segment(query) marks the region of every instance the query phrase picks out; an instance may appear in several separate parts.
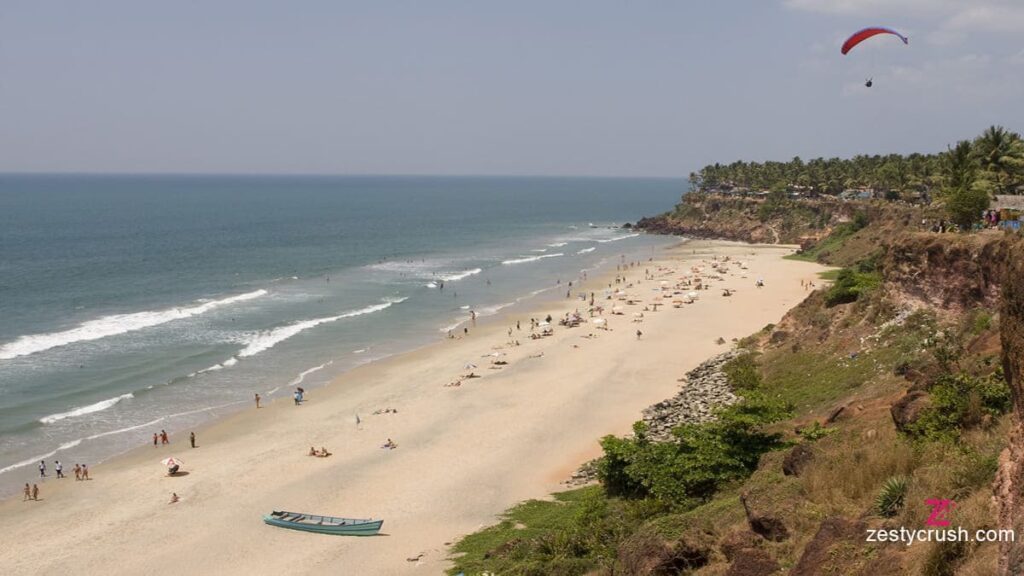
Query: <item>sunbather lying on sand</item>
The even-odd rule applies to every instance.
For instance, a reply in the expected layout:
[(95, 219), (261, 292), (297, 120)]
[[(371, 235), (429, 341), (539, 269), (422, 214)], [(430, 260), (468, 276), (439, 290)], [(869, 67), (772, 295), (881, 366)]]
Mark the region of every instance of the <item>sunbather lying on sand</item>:
[(381, 446), (381, 448), (385, 448), (390, 450), (397, 449), (398, 445), (389, 438), (388, 438), (387, 442)]

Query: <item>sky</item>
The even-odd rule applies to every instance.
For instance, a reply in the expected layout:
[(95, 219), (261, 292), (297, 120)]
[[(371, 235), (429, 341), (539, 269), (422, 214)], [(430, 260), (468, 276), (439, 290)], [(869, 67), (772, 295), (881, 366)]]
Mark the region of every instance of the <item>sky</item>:
[[(899, 152), (937, 152), (994, 124), (1024, 132), (1024, 0), (769, 0), (533, 1), (302, 1), (217, 0), (164, 2), (0, 0), (0, 172), (432, 174), (683, 176), (707, 163)], [(848, 34), (868, 25), (892, 26), (911, 38), (906, 46), (893, 36), (873, 38), (845, 57), (838, 50)]]

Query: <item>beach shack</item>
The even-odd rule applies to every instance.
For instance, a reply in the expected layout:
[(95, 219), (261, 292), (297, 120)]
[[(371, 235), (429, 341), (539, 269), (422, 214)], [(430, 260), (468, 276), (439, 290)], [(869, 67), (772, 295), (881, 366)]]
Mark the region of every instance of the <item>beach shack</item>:
[(1017, 231), (1021, 229), (1021, 219), (1024, 214), (1024, 196), (1016, 195), (996, 195), (994, 201), (991, 206), (991, 209), (997, 211), (999, 216), (999, 228), (1006, 229)]

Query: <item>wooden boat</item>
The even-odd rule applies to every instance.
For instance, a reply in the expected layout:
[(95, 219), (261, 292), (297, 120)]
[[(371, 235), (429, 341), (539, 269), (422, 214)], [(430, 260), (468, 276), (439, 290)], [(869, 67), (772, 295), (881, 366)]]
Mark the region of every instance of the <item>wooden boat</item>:
[(270, 525), (304, 531), (340, 535), (363, 536), (370, 536), (378, 534), (384, 520), (342, 518), (282, 511), (274, 511), (270, 514), (264, 516), (264, 522)]

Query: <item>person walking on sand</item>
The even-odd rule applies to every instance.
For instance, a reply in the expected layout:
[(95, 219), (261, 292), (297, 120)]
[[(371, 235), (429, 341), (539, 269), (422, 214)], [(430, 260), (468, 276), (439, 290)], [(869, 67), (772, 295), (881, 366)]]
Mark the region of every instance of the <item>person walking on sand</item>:
[(90, 480), (89, 476), (88, 469), (86, 464), (82, 464), (81, 470), (82, 474), (82, 480)]
[(26, 483), (24, 489), (24, 496), (23, 501), (27, 501), (31, 499), (31, 488), (29, 484), (30, 483)]
[(74, 470), (75, 477), (76, 481), (80, 481), (81, 479), (81, 469), (80, 465), (76, 463), (73, 470)]
[(637, 330), (636, 333), (637, 339), (640, 340), (642, 336), (642, 332), (641, 330)]
[(258, 410), (261, 406), (260, 405), (261, 398), (259, 394), (257, 393), (255, 393), (255, 401), (256, 407)]
[(59, 479), (65, 478), (64, 477), (62, 470), (63, 469), (61, 464), (59, 460), (55, 460), (55, 467), (56, 477)]
[(40, 472), (40, 477), (45, 479), (46, 475), (46, 468), (45, 461), (41, 460), (38, 467)]
[(39, 490), (37, 485), (33, 483), (32, 488), (32, 500), (34, 501), (38, 501)]
[(191, 447), (191, 448), (195, 448), (196, 446), (195, 442), (196, 438), (194, 432), (190, 432), (190, 436), (189, 436)]

